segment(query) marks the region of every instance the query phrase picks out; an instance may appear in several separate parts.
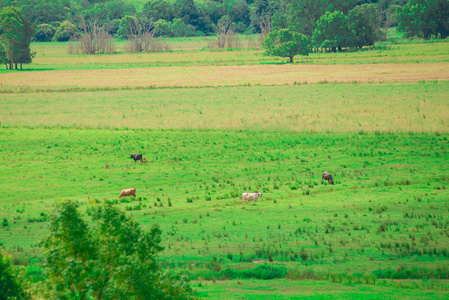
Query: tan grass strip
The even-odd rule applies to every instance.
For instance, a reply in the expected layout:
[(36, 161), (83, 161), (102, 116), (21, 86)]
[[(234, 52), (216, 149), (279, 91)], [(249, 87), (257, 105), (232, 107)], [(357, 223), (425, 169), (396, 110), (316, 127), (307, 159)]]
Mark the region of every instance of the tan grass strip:
[(445, 81), (449, 80), (449, 63), (439, 63), (437, 64), (384, 64), (362, 65), (304, 65), (300, 64), (286, 65), (257, 65), (235, 66), (206, 66), (184, 67), (133, 68), (101, 70), (81, 70), (59, 71), (25, 72), (6, 73), (0, 74), (0, 81), (3, 88), (10, 87), (26, 86), (32, 88), (91, 87), (178, 87), (191, 86), (195, 87), (214, 86), (233, 86), (245, 84), (256, 85), (279, 85), (299, 83), (340, 82), (344, 83), (353, 82), (363, 83), (370, 82), (413, 82), (425, 80), (440, 80)]

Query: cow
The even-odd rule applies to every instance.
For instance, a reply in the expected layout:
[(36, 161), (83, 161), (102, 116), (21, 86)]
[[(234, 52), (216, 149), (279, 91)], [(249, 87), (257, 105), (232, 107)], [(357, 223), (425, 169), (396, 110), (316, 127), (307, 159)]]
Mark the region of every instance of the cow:
[(129, 189), (123, 189), (120, 194), (119, 199), (125, 197), (130, 196), (134, 196), (132, 197), (136, 198), (136, 190), (135, 188), (131, 188)]
[(135, 162), (139, 160), (142, 161), (142, 154), (133, 154), (129, 157), (134, 159), (134, 163)]
[(241, 204), (245, 204), (245, 200), (251, 201), (252, 200), (254, 201), (254, 205), (255, 204), (257, 200), (261, 197), (262, 197), (262, 194), (260, 193), (243, 193), (242, 196), (243, 203)]
[(326, 180), (331, 184), (333, 185), (334, 183), (332, 176), (330, 173), (324, 172), (322, 176), (322, 180)]
[(141, 161), (141, 163), (148, 163), (148, 160), (145, 158), (144, 157)]

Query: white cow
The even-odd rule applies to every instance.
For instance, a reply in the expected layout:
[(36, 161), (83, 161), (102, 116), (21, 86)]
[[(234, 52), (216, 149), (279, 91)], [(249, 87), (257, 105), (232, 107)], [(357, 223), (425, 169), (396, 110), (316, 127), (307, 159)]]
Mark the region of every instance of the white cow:
[(241, 204), (245, 204), (245, 200), (251, 201), (252, 200), (254, 201), (254, 205), (255, 204), (257, 200), (261, 197), (262, 197), (262, 194), (260, 193), (243, 193), (242, 196), (243, 203)]

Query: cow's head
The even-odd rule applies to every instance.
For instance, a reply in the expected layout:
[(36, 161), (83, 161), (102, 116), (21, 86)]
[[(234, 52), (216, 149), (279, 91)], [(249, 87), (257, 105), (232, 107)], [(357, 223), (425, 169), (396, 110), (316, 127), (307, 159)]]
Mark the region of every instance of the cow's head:
[(262, 193), (257, 193), (259, 197), (262, 197)]

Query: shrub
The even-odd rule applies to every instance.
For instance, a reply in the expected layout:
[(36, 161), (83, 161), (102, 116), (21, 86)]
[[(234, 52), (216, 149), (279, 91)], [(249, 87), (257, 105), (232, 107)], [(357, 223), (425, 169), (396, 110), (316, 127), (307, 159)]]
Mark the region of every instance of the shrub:
[(56, 28), (51, 25), (47, 24), (39, 24), (36, 28), (35, 32), (35, 36), (34, 39), (39, 42), (50, 42), (54, 36), (56, 31)]
[(8, 257), (0, 250), (0, 299), (21, 299), (25, 300), (27, 299), (31, 299), (29, 294), (27, 293), (23, 283), (21, 279), (17, 275), (16, 271), (11, 265)]
[(93, 225), (89, 226), (81, 216), (72, 202), (66, 201), (59, 206), (51, 217), (50, 232), (42, 241), (45, 258), (44, 264), (47, 275), (47, 282), (52, 298), (69, 299), (75, 298), (79, 299), (104, 298), (109, 299), (128, 298), (144, 299), (148, 294), (157, 299), (172, 299), (176, 297), (187, 299), (193, 298), (192, 291), (189, 284), (179, 277), (168, 272), (162, 272), (156, 258), (158, 253), (164, 249), (160, 246), (161, 238), (161, 231), (157, 225), (153, 226), (147, 231), (141, 230), (139, 225), (124, 213), (109, 205), (98, 206), (93, 209), (92, 218)]
[(76, 26), (70, 22), (69, 21), (65, 21), (61, 23), (53, 37), (52, 41), (68, 41), (73, 38), (80, 36), (80, 32)]

